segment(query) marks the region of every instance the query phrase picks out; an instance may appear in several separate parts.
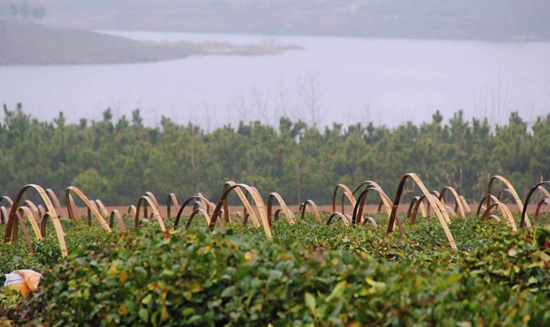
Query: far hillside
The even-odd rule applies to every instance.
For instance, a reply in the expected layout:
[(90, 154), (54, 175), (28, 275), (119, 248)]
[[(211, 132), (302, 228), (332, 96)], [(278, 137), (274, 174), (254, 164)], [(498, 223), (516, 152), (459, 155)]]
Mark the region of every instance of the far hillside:
[(61, 64), (84, 64), (105, 63), (109, 64), (135, 62), (155, 61), (182, 58), (192, 54), (201, 53), (199, 49), (190, 45), (168, 46), (150, 45), (119, 37), (101, 34), (89, 31), (48, 28), (36, 24), (14, 23), (3, 23), (0, 29), (0, 65), (22, 65), (31, 64), (38, 65)]
[(283, 46), (271, 43), (237, 46), (224, 43), (205, 43), (195, 44), (187, 42), (163, 43), (154, 43), (140, 42), (121, 37), (83, 30), (52, 28), (28, 22), (0, 21), (0, 65), (60, 65), (83, 64), (113, 64), (147, 62), (178, 59), (193, 55), (210, 55), (214, 54), (235, 55), (260, 55), (271, 54), (290, 49), (298, 49), (298, 46), (288, 45)]
[(25, 7), (24, 2), (13, 0), (0, 0), (0, 19), (31, 19), (33, 9), (35, 17), (50, 26), (90, 29), (147, 30), (171, 30), (175, 31), (268, 34), (354, 36), (384, 38), (465, 39), (507, 41), (514, 40), (550, 40), (550, 0), (483, 0), (345, 0), (283, 0), (167, 0), (163, 1), (147, 0), (94, 0), (36, 0)]

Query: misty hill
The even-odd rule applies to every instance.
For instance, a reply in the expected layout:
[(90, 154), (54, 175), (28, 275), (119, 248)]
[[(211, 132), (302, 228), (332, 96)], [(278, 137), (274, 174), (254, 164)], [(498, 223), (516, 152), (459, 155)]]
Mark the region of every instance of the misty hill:
[(89, 29), (165, 30), (278, 34), (339, 35), (396, 38), (427, 38), (505, 40), (550, 40), (550, 0), (445, 0), (307, 0), (166, 0), (162, 1), (150, 0), (38, 0), (34, 3), (44, 6), (46, 11), (43, 21), (53, 26), (75, 27)]
[(182, 58), (195, 53), (200, 51), (192, 46), (170, 46), (150, 45), (119, 37), (101, 34), (88, 31), (48, 28), (33, 24), (4, 24), (0, 26), (0, 65), (24, 65), (28, 64), (37, 65), (64, 64), (88, 64), (101, 63), (105, 64), (155, 61)]
[(279, 45), (267, 42), (263, 44), (242, 45), (238, 46), (225, 43), (193, 43), (185, 42), (163, 43), (152, 43), (140, 42), (121, 37), (89, 31), (57, 28), (50, 28), (35, 24), (9, 21), (5, 22), (0, 21), (0, 65), (56, 65), (79, 64), (109, 64), (147, 62), (178, 59), (193, 55), (210, 55), (214, 54), (235, 55), (261, 55), (278, 53), (284, 50), (295, 49), (301, 49), (297, 45)]

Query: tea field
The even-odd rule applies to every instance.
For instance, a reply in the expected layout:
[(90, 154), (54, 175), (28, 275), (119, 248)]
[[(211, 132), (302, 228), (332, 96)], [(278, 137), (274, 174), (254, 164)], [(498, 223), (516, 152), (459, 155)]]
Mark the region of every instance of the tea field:
[[(358, 226), (349, 228), (342, 224), (327, 226), (316, 221), (311, 213), (291, 226), (282, 220), (273, 223), (274, 239), (268, 242), (260, 229), (236, 223), (226, 226), (225, 231), (208, 232), (205, 224), (162, 233), (153, 222), (136, 232), (107, 234), (98, 227), (90, 227), (83, 221), (64, 221), (68, 246), (73, 251), (63, 260), (54, 235), (33, 243), (36, 253), (30, 256), (23, 242), (0, 246), (0, 266), (5, 273), (23, 267), (45, 272), (39, 290), (26, 299), (5, 289), (0, 296), (1, 311), (5, 326), (252, 326), (542, 326), (550, 324), (549, 296), (550, 278), (548, 263), (550, 256), (550, 229), (538, 227), (531, 233), (512, 233), (502, 223), (481, 221), (472, 215), (466, 219), (454, 220), (450, 227), (455, 237), (459, 251), (450, 249), (433, 217), (420, 219), (415, 226), (407, 227), (408, 238), (404, 241), (396, 234), (388, 237), (382, 228)], [(387, 217), (379, 214), (378, 219), (383, 222)]]
[[(342, 184), (335, 187), (331, 212), (319, 212), (313, 201), (305, 201), (299, 211), (289, 209), (280, 195), (271, 192), (266, 205), (257, 190), (245, 184), (226, 183), (216, 206), (199, 193), (179, 205), (176, 197), (168, 196), (168, 207), (173, 206), (171, 213), (164, 214), (155, 196), (148, 191), (123, 216), (115, 209), (110, 214), (99, 200), (91, 201), (74, 186), (66, 189), (67, 209), (60, 207), (55, 193), (35, 185), (24, 187), (11, 203), (11, 209), (2, 208), (0, 231), (5, 240), (0, 245), (0, 271), (2, 275), (17, 269), (31, 269), (44, 273), (39, 288), (26, 297), (4, 286), (0, 292), (0, 326), (403, 326), (550, 326), (550, 214), (541, 212), (547, 200), (541, 183), (534, 186), (522, 204), (512, 186), (503, 177), (495, 176), (489, 181), (488, 196), (481, 200), (477, 211), (454, 191), (429, 192), (415, 174), (408, 174), (422, 194), (405, 201), (401, 195), (407, 176), (403, 177), (392, 202), (375, 182), (367, 181), (352, 191)], [(379, 194), (379, 210), (372, 210), (363, 204), (368, 191)], [(240, 213), (226, 205), (232, 193), (244, 206)], [(75, 201), (78, 196), (88, 209), (88, 215), (77, 217)], [(26, 190), (38, 190), (41, 205), (35, 205)], [(531, 210), (518, 211), (510, 210), (528, 206), (531, 195), (539, 193), (537, 201), (531, 201)], [(495, 197), (492, 185), (500, 182), (507, 187)], [(353, 214), (345, 213), (345, 199), (353, 206)]]

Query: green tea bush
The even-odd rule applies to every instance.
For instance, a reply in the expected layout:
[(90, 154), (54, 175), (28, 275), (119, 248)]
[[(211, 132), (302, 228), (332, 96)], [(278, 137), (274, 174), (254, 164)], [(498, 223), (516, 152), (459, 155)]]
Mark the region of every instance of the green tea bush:
[[(445, 246), (433, 221), (426, 220), (406, 229), (408, 240), (403, 241), (397, 236), (384, 237), (384, 231), (362, 228), (328, 227), (304, 220), (292, 227), (278, 221), (274, 227), (276, 237), (270, 242), (256, 229), (234, 225), (229, 227), (225, 233), (209, 233), (204, 227), (160, 233), (153, 224), (147, 230), (111, 238), (107, 242), (73, 252), (59, 263), (46, 270), (39, 291), (18, 305), (4, 310), (4, 316), (20, 325), (33, 326), (342, 326), (550, 326), (548, 260), (550, 237), (550, 229), (538, 229), (535, 233), (513, 234), (503, 230), (501, 225), (463, 221), (452, 225), (456, 232), (465, 234), (471, 229), (479, 232), (470, 236), (484, 246), (472, 252), (451, 252)], [(464, 247), (474, 246), (474, 242), (463, 242)], [(512, 271), (507, 276), (503, 272), (511, 266)]]

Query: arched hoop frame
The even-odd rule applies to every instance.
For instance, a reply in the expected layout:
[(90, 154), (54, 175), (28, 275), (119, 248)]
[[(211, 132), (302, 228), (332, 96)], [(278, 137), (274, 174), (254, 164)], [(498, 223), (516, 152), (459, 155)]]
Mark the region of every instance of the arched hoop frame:
[[(490, 195), (485, 195), (480, 201), (476, 210), (476, 216), (479, 217), (481, 212), (481, 210), (486, 210), (486, 208), (484, 205), (485, 201), (486, 203), (487, 197)], [(500, 202), (497, 197), (491, 194), (490, 197), (492, 198), (491, 200), (495, 202)]]
[(301, 219), (304, 219), (306, 210), (311, 211), (314, 213), (315, 217), (318, 222), (321, 222), (321, 216), (317, 206), (313, 200), (308, 199), (305, 202), (301, 204)]
[(389, 198), (380, 187), (374, 184), (369, 184), (363, 192), (361, 192), (354, 207), (352, 217), (352, 224), (360, 224), (363, 216), (364, 205), (369, 192), (372, 191), (378, 194), (381, 200), (384, 204), (386, 208), (388, 215), (391, 215), (391, 209), (393, 205)]
[(126, 233), (126, 231), (127, 231), (125, 226), (121, 215), (119, 211), (115, 209), (111, 212), (109, 222), (109, 226), (112, 230), (113, 228), (115, 218), (116, 219), (121, 232)]
[(501, 212), (502, 215), (506, 222), (506, 225), (512, 229), (512, 231), (517, 232), (517, 228), (511, 212), (507, 206), (501, 202), (497, 201), (493, 202), (490, 207), (486, 210), (481, 218), (481, 220), (487, 220), (492, 216), (490, 212), (492, 208), (498, 208)]
[(24, 194), (29, 190), (35, 190), (39, 195), (46, 207), (46, 213), (43, 219), (43, 225), (47, 221), (47, 217), (50, 217), (54, 225), (56, 232), (62, 256), (67, 257), (68, 253), (64, 236), (64, 231), (58, 216), (49, 197), (41, 186), (34, 184), (27, 184), (18, 192), (12, 204), (6, 229), (4, 240), (5, 243), (10, 242), (12, 235), (12, 229), (14, 228), (15, 220), (18, 219), (18, 208)]
[(153, 216), (159, 224), (161, 231), (165, 232), (166, 230), (163, 220), (158, 210), (158, 206), (148, 195), (144, 195), (140, 197), (136, 206), (136, 212), (134, 221), (134, 225), (135, 229), (139, 229), (139, 220), (140, 212), (142, 207), (145, 214), (147, 213), (145, 209), (148, 204), (151, 208)]
[[(425, 195), (428, 202), (434, 209), (436, 215), (442, 227), (450, 245), (452, 249), (457, 250), (456, 244), (447, 224), (447, 220), (443, 213), (439, 207), (437, 203), (434, 199), (418, 176), (414, 173), (407, 173), (402, 176), (394, 198), (391, 215), (388, 223), (387, 234), (393, 233), (395, 222), (397, 217), (397, 213), (400, 199), (407, 179), (411, 178), (421, 191), (423, 195)], [(402, 228), (400, 225), (401, 236), (404, 238), (404, 233)]]
[[(65, 191), (65, 195), (67, 206), (68, 215), (70, 220), (75, 220), (76, 218), (74, 214), (74, 201), (71, 194), (74, 194), (80, 198), (84, 203), (88, 209), (96, 218), (99, 224), (106, 232), (110, 233), (111, 229), (103, 217), (100, 213), (96, 206), (94, 206), (85, 194), (76, 187), (72, 186), (68, 186)], [(89, 218), (89, 224), (91, 221), (89, 216)]]
[(445, 194), (450, 192), (455, 201), (455, 205), (454, 212), (459, 212), (462, 218), (466, 218), (466, 212), (462, 200), (455, 189), (451, 186), (447, 186), (442, 189), (438, 198), (444, 204), (443, 199)]
[[(199, 194), (196, 195), (191, 197), (185, 201), (183, 203), (180, 207), (176, 215), (176, 218), (173, 227), (175, 229), (177, 228), (185, 207), (191, 203), (200, 203), (208, 200), (199, 193)], [(200, 208), (194, 208), (192, 214), (188, 220), (187, 226), (189, 226), (192, 220), (191, 216), (195, 217), (194, 216), (199, 213), (203, 214), (205, 218), (207, 223), (208, 224), (209, 224), (211, 219), (207, 211), (205, 209), (207, 208), (202, 208), (198, 207)], [(223, 226), (220, 221), (220, 225), (221, 225), (223, 229)]]
[[(223, 212), (224, 218), (226, 223), (231, 223), (228, 200), (227, 196), (230, 194), (230, 191), (226, 193), (227, 190), (235, 190), (236, 193), (244, 207), (244, 211), (243, 216), (247, 218), (247, 212), (255, 227), (260, 227), (260, 222), (248, 199), (248, 195), (252, 195), (253, 198), (257, 198), (260, 197), (256, 189), (245, 184), (238, 184), (232, 181), (227, 181), (224, 185), (222, 193), (222, 198), (224, 193), (225, 195), (223, 205)], [(263, 200), (261, 202), (263, 205)]]
[(267, 201), (267, 218), (269, 223), (270, 229), (272, 226), (272, 215), (273, 201), (276, 200), (281, 208), (282, 211), (285, 215), (287, 220), (290, 225), (294, 225), (296, 219), (294, 215), (291, 210), (290, 211), (284, 200), (278, 193), (274, 192), (269, 194)]
[(170, 193), (167, 198), (167, 218), (171, 218), (171, 210), (172, 204), (177, 212), (179, 210), (180, 206), (177, 198), (175, 194), (176, 193)]
[[(541, 186), (550, 184), (550, 181), (543, 181), (539, 183), (538, 183), (533, 187), (531, 188), (526, 197), (524, 206), (522, 209), (520, 225), (520, 229), (524, 229), (526, 226), (530, 231), (531, 227), (527, 213), (527, 209), (529, 202), (529, 201), (534, 193), (538, 190), (542, 192), (547, 198), (548, 191), (547, 191)], [(536, 214), (540, 208), (540, 207), (542, 203), (538, 205)]]
[(345, 215), (345, 206), (344, 199), (346, 196), (350, 203), (353, 207), (356, 205), (356, 200), (353, 194), (349, 188), (346, 185), (342, 184), (337, 184), (333, 192), (332, 201), (332, 212), (335, 213), (336, 211), (336, 200), (338, 192), (341, 188), (342, 192), (341, 201), (341, 213)]
[[(495, 180), (501, 181), (505, 185), (518, 207), (520, 212), (524, 212), (523, 211), (524, 206), (512, 184), (505, 178), (499, 175), (495, 175), (491, 177), (488, 186), (487, 195), (491, 195), (493, 185)], [(488, 196), (486, 200), (486, 211), (492, 209), (491, 204), (492, 197)], [(525, 222), (528, 229), (531, 229), (531, 224), (527, 216)]]
[(235, 190), (236, 194), (242, 194), (242, 197), (239, 195), (239, 197), (249, 212), (251, 218), (255, 217), (255, 213), (252, 207), (244, 195), (241, 189), (246, 190), (251, 195), (258, 210), (263, 227), (266, 235), (269, 240), (272, 240), (272, 234), (266, 214), (266, 210), (265, 205), (261, 197), (257, 191), (251, 187), (245, 184), (237, 184), (233, 182), (228, 182), (220, 198), (217, 203), (212, 216), (209, 227), (212, 231), (219, 218), (222, 208), (226, 202), (227, 198), (231, 191)]
[(421, 196), (415, 196), (411, 201), (411, 202), (407, 211), (407, 218), (410, 218), (415, 210), (416, 210), (417, 212), (419, 207), (423, 218), (426, 218), (428, 214), (427, 213), (426, 207), (422, 200), (424, 200), (425, 196), (419, 197)]

